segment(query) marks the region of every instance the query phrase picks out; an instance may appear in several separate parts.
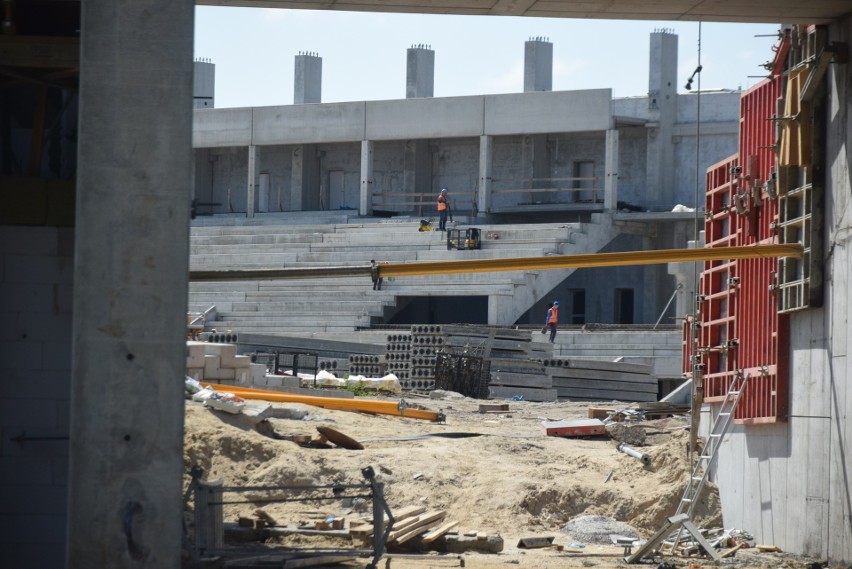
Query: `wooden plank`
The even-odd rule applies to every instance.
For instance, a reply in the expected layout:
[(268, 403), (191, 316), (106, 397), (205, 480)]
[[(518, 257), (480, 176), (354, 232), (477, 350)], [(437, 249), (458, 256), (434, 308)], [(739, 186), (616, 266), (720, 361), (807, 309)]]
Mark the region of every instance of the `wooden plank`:
[(551, 384), (555, 388), (575, 388), (586, 389), (591, 388), (602, 391), (609, 390), (636, 391), (646, 393), (657, 393), (657, 383), (647, 383), (623, 381), (592, 381), (581, 379), (554, 377)]
[[(431, 525), (442, 520), (447, 513), (444, 511), (440, 511), (428, 516), (424, 516), (424, 519), (415, 526), (411, 528), (409, 532), (397, 537), (395, 540), (399, 545), (427, 531)], [(391, 541), (389, 537), (388, 541)]]
[(445, 524), (431, 531), (426, 535), (422, 538), (421, 543), (430, 543), (448, 532), (452, 529), (459, 525), (459, 521), (453, 521)]
[(419, 529), (421, 534), (425, 530), (424, 528), (438, 521), (442, 520), (446, 513), (445, 511), (441, 510), (427, 513), (410, 519), (405, 525), (390, 533), (387, 539), (388, 543), (395, 540), (402, 544), (401, 538), (409, 539), (414, 536), (406, 537), (411, 531), (416, 531)]
[(478, 409), (479, 413), (498, 412), (509, 412), (510, 408), (509, 404), (506, 403), (502, 404), (480, 404)]
[(354, 559), (352, 555), (343, 556), (341, 555), (322, 555), (318, 556), (286, 560), (283, 565), (283, 569), (299, 569), (309, 567), (315, 567), (339, 563)]
[(392, 511), (394, 519), (397, 523), (404, 519), (409, 517), (414, 516), (421, 514), (426, 511), (426, 507), (417, 505), (413, 505), (404, 507), (397, 511)]
[(534, 389), (518, 387), (489, 386), (490, 397), (496, 399), (510, 399), (518, 395), (522, 396), (524, 400), (541, 402), (550, 401), (555, 401), (557, 398), (557, 391), (554, 389)]

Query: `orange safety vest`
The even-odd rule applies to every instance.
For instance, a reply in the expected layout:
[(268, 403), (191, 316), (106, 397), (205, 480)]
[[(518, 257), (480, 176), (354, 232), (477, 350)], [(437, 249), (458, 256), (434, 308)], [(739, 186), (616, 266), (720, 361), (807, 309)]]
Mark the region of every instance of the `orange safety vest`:
[(548, 324), (557, 324), (558, 322), (558, 307), (552, 307), (550, 310), (550, 314), (548, 320)]
[(445, 196), (441, 195), (440, 194), (438, 198), (437, 209), (439, 211), (443, 211), (447, 209), (447, 201)]

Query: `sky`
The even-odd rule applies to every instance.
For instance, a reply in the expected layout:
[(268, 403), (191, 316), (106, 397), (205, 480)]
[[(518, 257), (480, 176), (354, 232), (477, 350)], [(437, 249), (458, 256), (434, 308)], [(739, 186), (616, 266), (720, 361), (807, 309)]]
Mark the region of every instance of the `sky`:
[[(407, 48), (424, 43), (435, 51), (434, 97), (442, 97), (523, 92), (524, 43), (532, 37), (546, 37), (553, 45), (553, 91), (611, 88), (615, 97), (644, 96), (648, 90), (648, 57), (649, 35), (661, 27), (679, 35), (679, 92), (699, 63), (698, 22), (583, 20), (549, 18), (429, 15), (196, 6), (195, 57), (215, 63), (215, 107), (220, 108), (293, 104), (294, 57), (301, 52), (314, 52), (322, 58), (322, 103), (405, 98)], [(702, 23), (701, 28), (701, 89), (747, 89), (767, 74), (761, 65), (773, 58), (772, 46), (777, 42), (778, 24)]]

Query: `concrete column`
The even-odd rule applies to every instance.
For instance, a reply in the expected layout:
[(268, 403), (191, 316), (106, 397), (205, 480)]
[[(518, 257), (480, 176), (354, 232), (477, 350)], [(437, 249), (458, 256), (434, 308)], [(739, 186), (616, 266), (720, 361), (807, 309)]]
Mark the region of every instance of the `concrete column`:
[(486, 216), (491, 206), (492, 173), (493, 157), (493, 137), (488, 135), (481, 135), (480, 140), (479, 172), (477, 200), (476, 202), (479, 216)]
[(247, 172), (247, 185), (246, 216), (250, 218), (254, 217), (256, 208), (255, 204), (256, 198), (256, 145), (248, 145)]
[(292, 154), (291, 171), (291, 179), (290, 198), (291, 210), (296, 211), (303, 211), (303, 201), (302, 196), (304, 164), (304, 148), (300, 146), (293, 150)]
[(258, 205), (257, 210), (260, 212), (265, 213), (269, 211), (270, 188), (270, 176), (269, 172), (261, 172), (259, 176), (258, 201), (257, 199)]
[(201, 60), (194, 60), (194, 69), (193, 104), (194, 108), (214, 108), (215, 78), (215, 64), (209, 61)]
[(321, 103), (322, 65), (322, 58), (315, 53), (301, 53), (295, 57), (294, 90), (294, 104)]
[(552, 91), (553, 44), (545, 38), (538, 37), (525, 42), (524, 92), (545, 91)]
[(68, 488), (67, 566), (71, 569), (101, 567), (178, 567), (181, 561), (184, 387), (191, 172), (194, 2), (187, 0), (115, 0), (85, 2), (82, 11), (80, 98), (73, 305), (72, 370)]
[(434, 80), (435, 52), (428, 46), (420, 44), (420, 45), (410, 47), (407, 52), (406, 98), (422, 98), (434, 96)]
[(604, 207), (607, 211), (617, 210), (618, 186), (619, 140), (619, 134), (617, 129), (608, 129), (605, 135), (605, 156)]
[(674, 205), (674, 145), (672, 140), (677, 113), (677, 82), (678, 36), (662, 29), (651, 34), (650, 43), (649, 87), (648, 101), (650, 123), (648, 127), (647, 140), (646, 183), (646, 205), (653, 209), (669, 210)]
[(373, 167), (373, 149), (374, 143), (365, 139), (361, 144), (361, 169), (359, 214), (364, 216), (372, 214)]

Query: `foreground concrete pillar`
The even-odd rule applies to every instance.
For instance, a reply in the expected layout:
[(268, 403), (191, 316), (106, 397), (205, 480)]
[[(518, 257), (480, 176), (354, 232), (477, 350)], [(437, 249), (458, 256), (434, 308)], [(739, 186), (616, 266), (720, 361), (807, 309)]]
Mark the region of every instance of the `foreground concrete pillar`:
[(480, 140), (479, 173), (478, 188), (476, 203), (479, 217), (487, 215), (491, 205), (492, 172), (493, 156), (493, 137), (488, 135), (481, 135)]
[(191, 165), (194, 3), (190, 0), (90, 0), (82, 3), (80, 98), (74, 275), (67, 566), (72, 569), (103, 567), (179, 567), (182, 523), (181, 485), (184, 402), (185, 346)]
[(617, 209), (618, 187), (619, 134), (617, 129), (611, 129), (606, 131), (605, 138), (605, 166), (604, 195), (604, 207), (606, 211), (613, 211)]
[(373, 141), (364, 140), (361, 144), (361, 170), (359, 215), (372, 215), (372, 210), (373, 171)]

